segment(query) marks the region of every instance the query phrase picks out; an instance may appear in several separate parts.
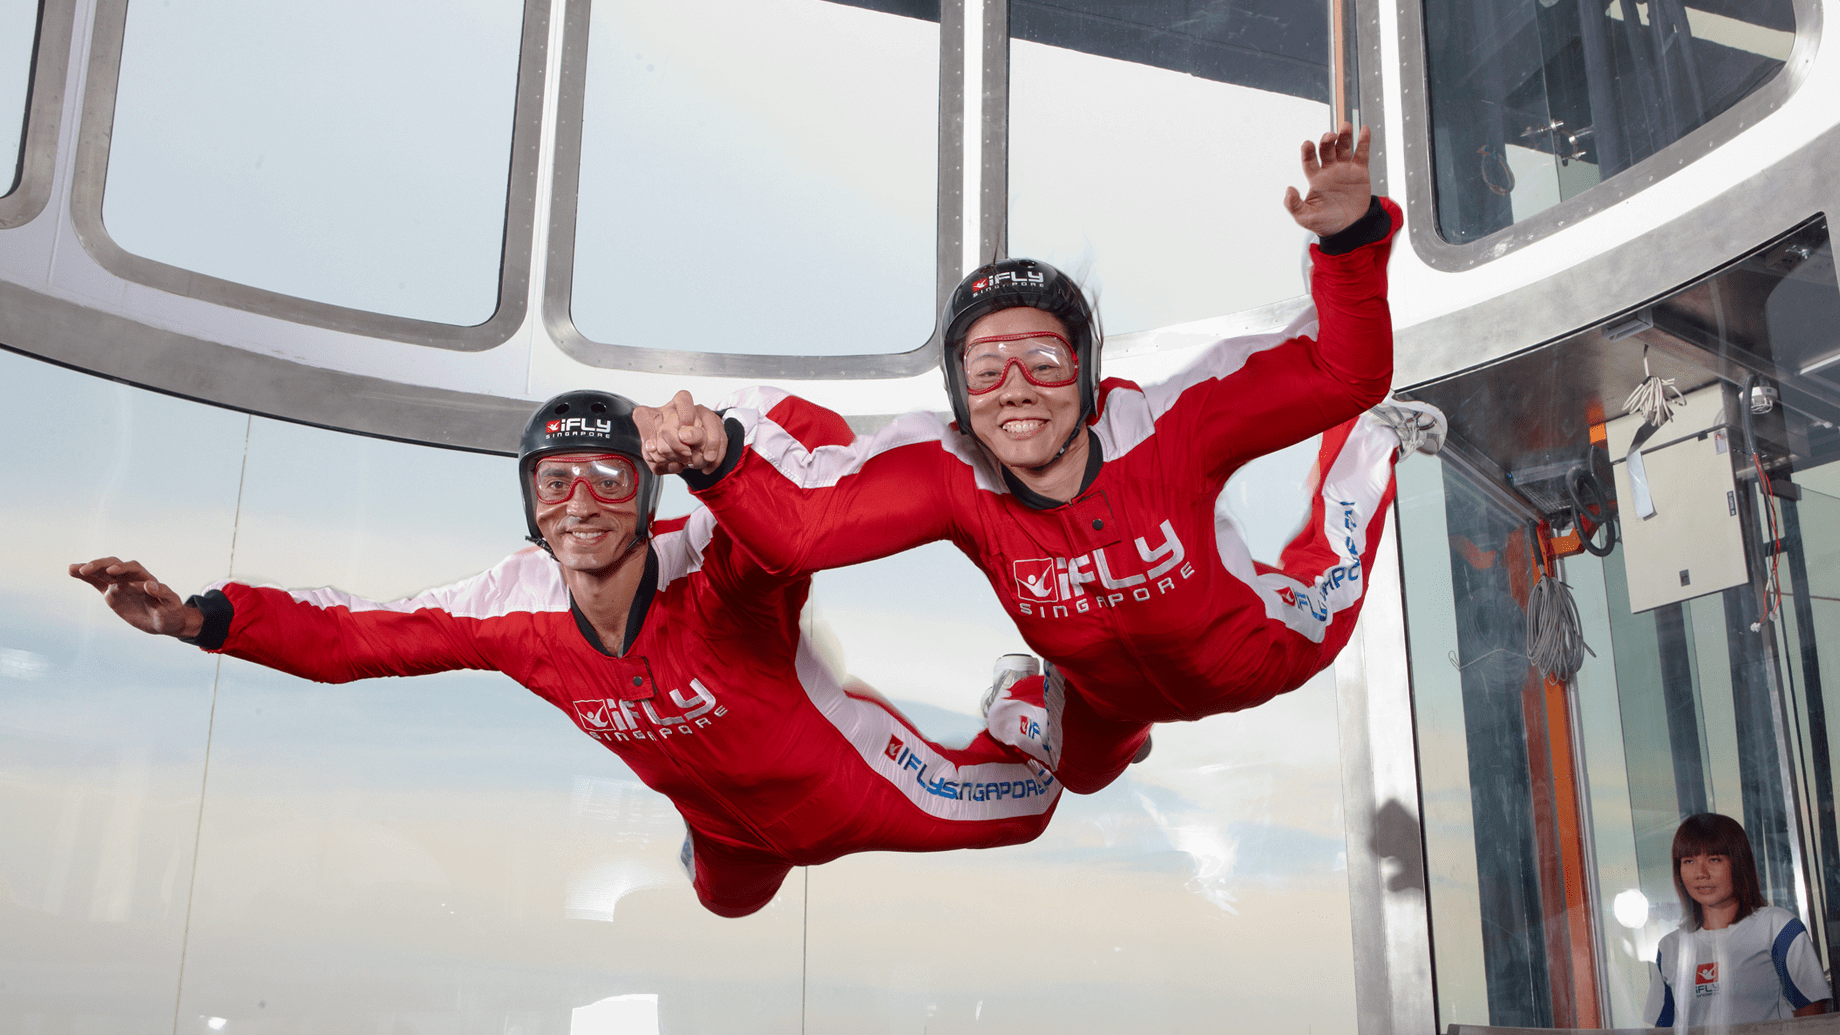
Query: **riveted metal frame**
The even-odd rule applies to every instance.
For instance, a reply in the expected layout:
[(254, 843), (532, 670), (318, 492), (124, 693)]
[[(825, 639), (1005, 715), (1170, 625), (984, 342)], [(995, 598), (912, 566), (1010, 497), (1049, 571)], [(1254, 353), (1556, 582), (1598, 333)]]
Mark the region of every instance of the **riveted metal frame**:
[(1407, 230), (1414, 250), (1430, 268), (1448, 272), (1463, 271), (1502, 257), (1627, 199), (1721, 147), (1781, 106), (1805, 79), (1821, 40), (1822, 14), (1820, 0), (1794, 0), (1796, 23), (1795, 41), (1785, 66), (1761, 87), (1701, 127), (1640, 162), (1576, 196), (1472, 242), (1459, 244), (1447, 241), (1438, 233), (1423, 0), (1396, 0), (1402, 85), (1400, 117), (1402, 124), (1419, 128), (1403, 139), (1405, 151)]
[(939, 309), (963, 276), (984, 263), (1007, 257), (1008, 202), (1009, 78), (1009, 0), (984, 0), (982, 27), (982, 129), (980, 153), (978, 222), (979, 262), (944, 284), (942, 279)]
[[(542, 316), (545, 329), (563, 352), (583, 364), (609, 369), (752, 378), (874, 379), (916, 376), (938, 365), (937, 331), (914, 349), (900, 353), (829, 356), (781, 356), (700, 352), (596, 342), (577, 329), (571, 314), (592, 0), (568, 0), (564, 26), (556, 147)], [(1007, 74), (994, 101), (990, 91), (992, 62), (1007, 55), (1007, 35), (993, 39), (993, 22), (1006, 31), (1006, 2), (991, 0), (982, 6), (981, 61), (968, 67), (965, 51), (965, 0), (942, 0), (940, 16), (936, 310), (957, 284), (965, 230), (963, 224), (964, 99), (968, 76), (977, 76), (985, 86), (982, 183), (1005, 183), (1004, 148), (990, 146), (992, 130), (991, 104), (1007, 105)]]
[(1363, 611), (1353, 636), (1334, 662), (1358, 1031), (1371, 1035), (1409, 1035), (1435, 1031), (1435, 997), (1423, 828), (1400, 551), (1396, 507), (1389, 519), (1393, 527), (1365, 566), (1370, 579)]
[[(1388, 519), (1394, 527), (1366, 568), (1371, 573), (1363, 613), (1350, 642), (1335, 662), (1348, 886), (1358, 1030), (1375, 1035), (1435, 1031), (1436, 1005), (1420, 788), (1396, 506)], [(1355, 97), (1343, 98), (1352, 122), (1372, 128), (1370, 167), (1375, 194), (1386, 194), (1386, 152), (1390, 134), (1406, 123), (1387, 120), (1383, 72), (1380, 0), (1357, 0), (1340, 23), (1354, 42), (1330, 40), (1354, 56)]]
[(57, 146), (64, 100), (76, 5), (76, 0), (42, 0), (36, 31), (20, 159), (19, 180), (0, 201), (0, 230), (20, 226), (39, 216), (52, 194)]
[(1380, 0), (1355, 0), (1350, 17), (1355, 35), (1354, 72), (1357, 88), (1352, 121), (1358, 126), (1365, 125), (1374, 129), (1370, 145), (1370, 177), (1374, 194), (1388, 195), (1387, 162), (1387, 128), (1385, 102), (1383, 32), (1380, 22)]
[(128, 0), (97, 0), (72, 186), (71, 219), (81, 244), (100, 266), (121, 278), (164, 291), (301, 324), (372, 337), (465, 352), (483, 351), (504, 343), (523, 325), (528, 304), (531, 250), (550, 7), (546, 0), (525, 0), (510, 155), (506, 217), (501, 256), (498, 303), (493, 315), (481, 324), (467, 327), (376, 313), (309, 300), (184, 269), (127, 252), (109, 236), (101, 216), (127, 15)]
[(408, 388), (395, 381), (304, 365), (148, 325), (0, 280), (0, 348), (92, 375), (181, 398), (306, 425), (444, 448), (515, 456), (518, 434), (534, 407), (522, 400), (422, 386)]

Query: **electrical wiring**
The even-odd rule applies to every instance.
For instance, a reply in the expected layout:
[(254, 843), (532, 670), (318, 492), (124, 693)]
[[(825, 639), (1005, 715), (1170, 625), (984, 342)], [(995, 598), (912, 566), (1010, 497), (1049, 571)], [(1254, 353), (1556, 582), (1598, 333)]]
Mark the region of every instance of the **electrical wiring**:
[(1648, 348), (1644, 344), (1643, 359), (1645, 378), (1631, 393), (1624, 403), (1625, 412), (1642, 416), (1646, 424), (1658, 428), (1670, 419), (1672, 406), (1667, 396), (1671, 393), (1675, 402), (1684, 403), (1684, 396), (1674, 387), (1676, 379), (1656, 377), (1649, 369)]
[(1764, 612), (1758, 623), (1752, 624), (1753, 631), (1760, 631), (1763, 624), (1768, 622), (1781, 611), (1781, 590), (1780, 571), (1781, 535), (1777, 507), (1758, 454), (1753, 452), (1751, 458), (1757, 473), (1767, 530), (1769, 536), (1768, 553), (1769, 567), (1764, 597)]
[[(1573, 522), (1583, 547), (1594, 556), (1602, 558), (1609, 555), (1617, 543), (1618, 534), (1615, 515), (1611, 513), (1602, 488), (1594, 475), (1584, 468), (1577, 468), (1568, 473), (1566, 480), (1567, 491), (1573, 507)], [(1587, 521), (1603, 531), (1603, 542), (1601, 546), (1594, 541), (1596, 531), (1586, 536), (1584, 526)]]
[(1568, 682), (1582, 666), (1584, 654), (1588, 652), (1595, 656), (1583, 639), (1579, 614), (1569, 585), (1543, 574), (1530, 593), (1527, 610), (1526, 650), (1530, 661), (1547, 677)]
[(1768, 554), (1759, 560), (1759, 567), (1767, 566), (1762, 594), (1762, 615), (1750, 627), (1752, 632), (1760, 632), (1781, 610), (1781, 591), (1780, 572), (1781, 534), (1777, 510), (1767, 474), (1763, 466), (1754, 428), (1752, 402), (1754, 388), (1762, 382), (1756, 374), (1746, 376), (1741, 388), (1740, 413), (1746, 449), (1757, 477), (1761, 506), (1769, 538)]

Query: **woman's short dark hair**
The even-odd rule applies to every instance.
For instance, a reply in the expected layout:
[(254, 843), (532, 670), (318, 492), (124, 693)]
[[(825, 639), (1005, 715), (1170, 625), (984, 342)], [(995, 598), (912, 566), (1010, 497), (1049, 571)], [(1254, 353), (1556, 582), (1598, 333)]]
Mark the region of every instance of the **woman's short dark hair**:
[(1762, 895), (1753, 852), (1744, 828), (1731, 817), (1713, 812), (1691, 815), (1678, 826), (1672, 845), (1673, 880), (1689, 930), (1697, 930), (1704, 924), (1701, 906), (1688, 892), (1681, 877), (1681, 860), (1705, 854), (1725, 856), (1728, 860), (1733, 888), (1739, 904), (1733, 923), (1743, 920), (1755, 910), (1767, 904)]

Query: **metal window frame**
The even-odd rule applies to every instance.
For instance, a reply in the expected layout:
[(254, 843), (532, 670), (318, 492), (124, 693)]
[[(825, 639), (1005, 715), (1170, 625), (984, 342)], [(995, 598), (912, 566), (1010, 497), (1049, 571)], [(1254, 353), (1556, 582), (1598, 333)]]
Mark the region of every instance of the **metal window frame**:
[[(1367, 601), (1352, 638), (1333, 664), (1338, 700), (1338, 732), (1357, 1027), (1372, 1035), (1390, 1035), (1437, 1030), (1437, 1002), (1418, 750), (1398, 507), (1389, 507), (1390, 533), (1371, 562)], [(1387, 194), (1388, 129), (1424, 125), (1409, 118), (1389, 121), (1385, 97), (1381, 0), (1354, 0), (1339, 22), (1353, 38), (1329, 43), (1354, 59), (1351, 92), (1333, 114), (1372, 128), (1370, 171), (1375, 194)], [(1404, 144), (1410, 162), (1413, 143), (1408, 132)]]
[(1502, 229), (1466, 244), (1451, 243), (1438, 232), (1429, 93), (1429, 74), (1423, 0), (1396, 0), (1401, 79), (1400, 114), (1403, 125), (1425, 127), (1423, 132), (1407, 133), (1404, 142), (1406, 229), (1416, 254), (1431, 268), (1443, 272), (1461, 272), (1508, 255), (1625, 200), (1723, 146), (1773, 112), (1801, 87), (1820, 45), (1823, 26), (1821, 0), (1793, 0), (1796, 19), (1795, 39), (1788, 60), (1777, 74), (1731, 108), (1656, 153), (1582, 193)]
[(371, 312), (303, 298), (195, 272), (128, 252), (110, 237), (103, 222), (102, 210), (129, 0), (97, 0), (71, 190), (71, 221), (84, 250), (105, 270), (125, 280), (170, 293), (309, 326), (461, 352), (484, 351), (505, 343), (522, 327), (527, 313), (550, 16), (548, 0), (524, 0), (509, 166), (506, 212), (502, 241), (498, 301), (492, 316), (478, 325), (462, 326)]
[(75, 14), (76, 0), (42, 0), (39, 10), (21, 147), (19, 181), (0, 200), (0, 230), (23, 226), (38, 216), (45, 208), (52, 193)]
[[(564, 21), (555, 156), (548, 230), (549, 245), (542, 304), (543, 325), (562, 352), (589, 367), (707, 376), (849, 380), (915, 377), (937, 366), (939, 353), (938, 328), (914, 348), (903, 352), (830, 356), (785, 356), (704, 352), (614, 344), (590, 339), (575, 326), (572, 310), (589, 40), (593, 0), (568, 0)], [(1007, 120), (992, 130), (991, 105), (1007, 106), (1007, 47), (993, 45), (993, 24), (1006, 33), (1007, 11), (1003, 0), (970, 5), (981, 8), (981, 61), (972, 67), (965, 58), (967, 0), (942, 0), (940, 20), (937, 141), (936, 313), (957, 283), (964, 230), (964, 101), (967, 78), (978, 77), (984, 88), (984, 142), (980, 173), (988, 196), (991, 182), (1006, 183), (1005, 149), (991, 146), (991, 134), (1006, 128)], [(1002, 72), (993, 93), (993, 65)], [(983, 220), (983, 235), (990, 236), (989, 220)]]
[(518, 436), (534, 405), (523, 400), (431, 387), (404, 388), (401, 383), (378, 377), (314, 367), (177, 332), (152, 327), (130, 317), (101, 311), (0, 279), (0, 348), (93, 376), (200, 403), (309, 426), (425, 446), (515, 456)]

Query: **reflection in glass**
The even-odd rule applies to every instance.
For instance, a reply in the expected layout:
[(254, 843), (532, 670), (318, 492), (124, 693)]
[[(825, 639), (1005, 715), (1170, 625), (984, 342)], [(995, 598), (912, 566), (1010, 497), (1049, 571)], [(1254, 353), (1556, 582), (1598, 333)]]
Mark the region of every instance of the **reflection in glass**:
[(205, 0), (191, 4), (129, 4), (102, 214), (112, 239), (130, 253), (241, 284), (347, 307), (456, 325), (481, 324), (495, 312), (508, 190), (508, 168), (522, 24), (522, 4), (514, 0), (467, 0), (463, 3), (361, 0), (276, 5)]
[[(1445, 470), (1442, 528), (1432, 522), (1436, 485), (1420, 484), (1409, 498), (1402, 466), (1401, 521), (1407, 564), (1421, 576), (1408, 582), (1434, 924), (1438, 938), (1440, 1016), (1446, 1022), (1539, 1026), (1568, 1023), (1562, 977), (1565, 885), (1582, 879), (1542, 865), (1555, 851), (1545, 827), (1565, 817), (1542, 817), (1542, 797), (1531, 790), (1549, 781), (1552, 758), (1542, 745), (1568, 731), (1546, 728), (1530, 702), (1541, 680), (1524, 655), (1526, 592), (1536, 578), (1527, 524), (1506, 517), (1453, 468)], [(1740, 819), (1751, 833), (1765, 896), (1773, 904), (1796, 910), (1799, 902), (1770, 701), (1770, 663), (1763, 641), (1748, 630), (1756, 615), (1746, 586), (1631, 614), (1620, 547), (1601, 562), (1586, 555), (1566, 559), (1563, 573), (1578, 602), (1585, 642), (1596, 650), (1572, 686), (1582, 752), (1574, 775), (1585, 784), (1599, 895), (1597, 923), (1609, 980), (1597, 1000), (1617, 1026), (1637, 1026), (1657, 941), (1680, 922), (1669, 851), (1675, 827), (1688, 814), (1715, 810)], [(1425, 560), (1440, 530), (1448, 544), (1448, 578)], [(1451, 766), (1467, 758), (1469, 800), (1455, 800)], [(1462, 949), (1480, 937), (1481, 964)]]
[[(1035, 842), (998, 851), (920, 855), (881, 852), (848, 857), (809, 870), (808, 1029), (813, 1032), (954, 1031), (1215, 1031), (1226, 1017), (1234, 1031), (1355, 1031), (1356, 1020), (1332, 677), (1325, 677), (1242, 714), (1158, 727), (1155, 753), (1098, 795), (1066, 797), (1050, 828)], [(987, 917), (1008, 917), (1043, 934), (1020, 947), (1012, 938), (977, 935)], [(886, 642), (882, 648), (916, 659), (952, 651)], [(975, 696), (973, 687), (958, 689), (961, 702)]]
[(609, 344), (690, 351), (787, 355), (838, 355), (910, 351), (924, 344), (934, 324), (938, 23), (818, 0), (768, 0), (746, 3), (686, 2), (596, 4), (590, 29), (571, 316), (583, 336)]
[(0, 195), (7, 195), (17, 188), (23, 163), (23, 138), (33, 65), (33, 56), (40, 5), (38, 0), (0, 0), (0, 180), (6, 184)]
[(1439, 232), (1457, 244), (1497, 231), (1611, 178), (1690, 133), (1759, 88), (1784, 66), (1796, 31), (1792, 0), (1688, 4), (1675, 0), (1427, 0), (1424, 8)]
[[(1526, 527), (1514, 515), (1492, 503), (1461, 474), (1446, 466), (1441, 486), (1417, 471), (1410, 498), (1400, 466), (1403, 558), (1408, 571), (1438, 575), (1407, 580), (1426, 821), (1427, 859), (1443, 1021), (1543, 1028), (1571, 1021), (1565, 968), (1550, 965), (1567, 957), (1550, 943), (1563, 943), (1565, 930), (1543, 922), (1549, 911), (1563, 912), (1564, 894), (1543, 862), (1556, 859), (1550, 797), (1533, 791), (1551, 783), (1540, 676), (1529, 665), (1524, 646), (1525, 610), (1534, 558)], [(1468, 958), (1464, 945), (1480, 948), (1479, 958)], [(1429, 510), (1442, 504), (1441, 523)]]
[(1777, 575), (1784, 594), (1779, 642), (1792, 699), (1800, 704), (1794, 717), (1799, 741), (1807, 745), (1798, 773), (1810, 793), (1815, 818), (1813, 869), (1823, 908), (1819, 917), (1829, 952), (1840, 933), (1840, 835), (1834, 815), (1833, 753), (1840, 729), (1833, 693), (1840, 688), (1840, 497), (1840, 466), (1831, 462), (1796, 473), (1796, 498), (1775, 498), (1784, 549)]
[[(1414, 391), (1444, 409), (1452, 423), (1441, 480), (1401, 464), (1400, 515), (1422, 785), (1441, 1023), (1522, 1023), (1523, 974), (1499, 968), (1489, 946), (1511, 940), (1523, 919), (1528, 945), (1545, 945), (1553, 1024), (1564, 1024), (1565, 928), (1592, 933), (1599, 1024), (1639, 1027), (1659, 941), (1681, 922), (1669, 848), (1684, 816), (1710, 810), (1740, 819), (1754, 849), (1765, 899), (1802, 917), (1824, 955), (1840, 930), (1840, 832), (1835, 821), (1830, 697), (1840, 645), (1839, 583), (1840, 391), (1825, 360), (1840, 302), (1826, 226), (1816, 219), (1651, 306), (1637, 341), (1610, 342), (1595, 330)], [(1752, 581), (1632, 612), (1630, 584), (1675, 579), (1689, 588), (1688, 557), (1705, 544), (1649, 530), (1646, 552), (1617, 546), (1598, 558), (1562, 543), (1576, 516), (1563, 478), (1572, 470), (1611, 484), (1605, 419), (1644, 375), (1644, 352), (1687, 392), (1716, 388), (1731, 361), (1781, 375), (1747, 406), (1734, 384), (1704, 437), (1712, 463), (1729, 463), (1736, 476), (1661, 477), (1666, 465), (1649, 467), (1658, 508), (1704, 502), (1739, 525)], [(1575, 598), (1588, 657), (1565, 691), (1567, 710), (1516, 708), (1513, 669), (1525, 672), (1525, 600), (1536, 512), (1556, 537), (1560, 573)], [(1543, 766), (1556, 786), (1570, 780), (1583, 800), (1574, 820), (1591, 841), (1585, 860), (1539, 871), (1539, 911), (1503, 909), (1517, 868), (1548, 852), (1541, 817)], [(1521, 768), (1532, 772), (1533, 844), (1505, 829), (1503, 815), (1526, 811)], [(1535, 743), (1542, 726), (1548, 745), (1572, 737), (1571, 769)], [(1471, 694), (1486, 660), (1504, 666), (1493, 691)], [(1524, 733), (1525, 755), (1506, 732), (1518, 722)], [(1525, 509), (1504, 517), (1512, 493)], [(1716, 333), (1705, 315), (1722, 313)]]
[(217, 662), (199, 652), (131, 629), (107, 610), (94, 590), (67, 577), (66, 565), (108, 555), (164, 560), (160, 573), (185, 585), (222, 577), (228, 566), (247, 417), (88, 377), (0, 349), (0, 526), (7, 544), (0, 558), (0, 1030), (67, 1031), (75, 1023), (97, 1031), (151, 1031), (171, 1027)]
[(1011, 5), (1009, 252), (1051, 261), (1096, 290), (1108, 333), (1136, 331), (1247, 309), (1305, 293), (1299, 274), (1300, 252), (1311, 236), (1296, 226), (1279, 203), (1286, 185), (1303, 183), (1296, 161), (1298, 144), (1329, 126), (1327, 5), (1208, 2), (1182, 5), (1180, 20), (1160, 6), (1135, 7), (1088, 2), (1047, 4), (1017, 1)]

